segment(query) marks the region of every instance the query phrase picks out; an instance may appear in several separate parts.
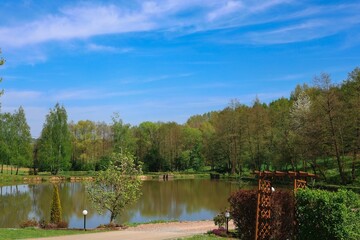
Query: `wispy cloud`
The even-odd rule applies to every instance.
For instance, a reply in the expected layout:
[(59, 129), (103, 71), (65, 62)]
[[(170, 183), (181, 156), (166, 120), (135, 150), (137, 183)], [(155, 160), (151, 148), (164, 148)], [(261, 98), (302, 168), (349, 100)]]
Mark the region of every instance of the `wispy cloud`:
[(264, 31), (250, 32), (245, 34), (239, 38), (239, 42), (247, 43), (262, 44), (277, 44), (297, 42), (306, 41), (325, 37), (333, 35), (344, 30), (348, 29), (352, 26), (360, 24), (360, 16), (355, 18), (345, 18), (338, 20), (336, 25), (332, 25), (334, 24), (333, 20), (323, 19), (314, 19), (306, 21), (275, 29)]
[(172, 74), (164, 75), (153, 77), (148, 78), (142, 81), (143, 83), (147, 83), (161, 81), (175, 79), (185, 78), (195, 75), (192, 73), (182, 73), (180, 74)]
[(244, 6), (242, 2), (234, 1), (228, 1), (226, 4), (217, 9), (215, 9), (209, 13), (208, 12), (207, 18), (209, 21), (213, 21), (222, 17), (230, 14), (240, 10), (240, 9), (244, 7)]
[[(262, 43), (269, 44), (281, 42), (291, 42), (317, 38), (335, 33), (358, 23), (357, 14), (351, 10), (360, 6), (355, 4), (348, 5), (344, 4), (336, 8), (340, 13), (337, 17), (331, 16), (326, 16), (326, 13), (333, 13), (335, 8), (330, 5), (326, 7), (313, 5), (311, 8), (306, 5), (289, 0), (247, 1), (233, 0), (223, 1), (209, 0), (205, 1), (197, 0), (172, 0), (158, 1), (142, 1), (132, 4), (133, 8), (112, 4), (84, 4), (68, 5), (48, 15), (40, 16), (36, 19), (25, 22), (12, 23), (7, 25), (0, 23), (0, 45), (10, 47), (20, 47), (54, 41), (68, 41), (74, 39), (88, 39), (95, 36), (114, 34), (120, 34), (142, 32), (152, 32), (157, 33), (168, 32), (181, 35), (226, 28), (239, 28), (260, 23), (278, 22), (287, 19), (298, 19), (297, 23), (286, 27), (276, 26), (272, 29), (256, 33), (245, 31), (246, 37), (242, 40), (249, 43)], [(91, 51), (126, 52), (130, 49), (91, 43), (87, 47)], [(276, 9), (286, 5), (294, 5), (290, 10), (279, 17)], [(350, 21), (350, 25), (345, 25), (333, 27), (333, 20)], [(307, 19), (307, 17), (322, 15), (321, 19)], [(307, 29), (321, 30), (320, 33), (305, 31)], [(285, 41), (280, 41), (286, 33), (292, 37), (287, 36)], [(304, 34), (308, 37), (300, 37)]]
[(117, 53), (127, 53), (133, 51), (133, 49), (131, 48), (121, 48), (110, 46), (103, 45), (91, 43), (87, 45), (87, 50), (88, 50), (92, 52), (100, 52)]
[(150, 89), (144, 90), (131, 90), (117, 91), (113, 91), (94, 89), (89, 89), (71, 90), (67, 89), (69, 90), (63, 90), (59, 92), (53, 93), (51, 98), (55, 101), (81, 100), (93, 100), (110, 98), (117, 97), (123, 97), (128, 96), (141, 95), (150, 91), (152, 91)]

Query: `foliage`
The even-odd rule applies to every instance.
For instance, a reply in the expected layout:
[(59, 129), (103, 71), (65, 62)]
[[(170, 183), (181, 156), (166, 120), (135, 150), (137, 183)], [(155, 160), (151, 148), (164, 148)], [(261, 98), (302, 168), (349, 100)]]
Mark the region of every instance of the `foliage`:
[[(257, 190), (240, 190), (230, 195), (229, 201), (231, 208), (231, 215), (235, 225), (237, 228), (240, 239), (252, 239), (255, 237), (257, 194)], [(290, 191), (281, 191), (278, 190), (272, 193), (271, 202), (272, 210), (271, 217), (272, 239), (293, 239), (294, 233), (294, 202), (293, 193)]]
[(254, 239), (255, 235), (256, 210), (257, 198), (257, 190), (240, 190), (235, 192), (230, 196), (229, 201), (231, 209), (231, 215), (235, 225), (239, 234), (239, 239)]
[(0, 161), (2, 161), (2, 164), (8, 164), (16, 167), (16, 174), (17, 176), (20, 167), (29, 166), (31, 161), (31, 151), (32, 153), (31, 145), (31, 141), (30, 128), (27, 123), (24, 111), (22, 107), (21, 107), (12, 114), (8, 113), (2, 114), (0, 116)]
[(221, 213), (217, 215), (213, 218), (214, 224), (220, 228), (221, 227), (225, 226), (226, 222), (226, 219), (225, 214), (226, 213), (222, 212)]
[(21, 223), (20, 222), (20, 226), (21, 228), (34, 227), (38, 227), (39, 225), (38, 221), (37, 220), (33, 218), (34, 219), (29, 219)]
[(141, 173), (141, 165), (135, 165), (134, 156), (127, 152), (125, 153), (113, 153), (111, 157), (111, 161), (108, 169), (103, 171), (98, 172), (97, 176), (93, 182), (88, 183), (87, 190), (90, 199), (100, 214), (105, 210), (109, 210), (111, 214), (109, 222), (113, 222), (118, 215), (130, 204), (137, 200), (140, 194), (141, 181), (138, 177)]
[(56, 224), (60, 224), (58, 223), (62, 222), (62, 211), (59, 194), (58, 186), (54, 184), (53, 186), (54, 188), (52, 200), (51, 207), (50, 219), (50, 223)]
[(220, 227), (217, 229), (212, 230), (212, 233), (218, 236), (224, 237), (228, 237), (226, 236), (228, 235), (226, 229), (224, 227)]
[(271, 200), (272, 211), (271, 215), (272, 227), (272, 237), (275, 239), (294, 239), (295, 233), (294, 219), (295, 219), (294, 213), (295, 207), (295, 201), (293, 191), (276, 190), (276, 191), (272, 193)]
[(50, 171), (54, 176), (61, 170), (67, 170), (70, 166), (71, 146), (70, 137), (70, 133), (69, 128), (67, 122), (67, 115), (66, 111), (64, 107), (56, 103), (54, 109), (50, 109), (50, 113), (46, 117), (46, 121), (43, 127), (39, 141), (38, 152), (38, 156), (40, 163), (40, 169), (43, 171)]
[(358, 195), (350, 191), (340, 190), (337, 192), (332, 192), (320, 190), (299, 190), (296, 195), (298, 227), (298, 239), (360, 239), (360, 199)]
[(35, 228), (16, 229), (0, 228), (0, 233), (1, 239), (5, 240), (16, 239), (38, 238), (47, 238), (55, 236), (73, 235), (78, 234), (84, 234), (91, 233), (91, 231), (87, 231), (65, 230), (47, 230)]
[(203, 234), (201, 235), (196, 235), (189, 237), (182, 238), (180, 239), (189, 240), (216, 240), (223, 239), (225, 238), (221, 237), (211, 234)]

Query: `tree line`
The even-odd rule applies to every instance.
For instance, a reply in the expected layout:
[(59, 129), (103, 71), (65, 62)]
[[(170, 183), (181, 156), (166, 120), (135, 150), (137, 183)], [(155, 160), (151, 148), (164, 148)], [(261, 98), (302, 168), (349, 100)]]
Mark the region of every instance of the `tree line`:
[(31, 140), (29, 127), (26, 122), (24, 111), (21, 107), (14, 113), (0, 113), (0, 160), (2, 164), (13, 165), (15, 170), (22, 166), (32, 167), (34, 172), (41, 171), (48, 171), (55, 174), (63, 170), (106, 170), (112, 152), (129, 152), (135, 156), (137, 163), (141, 163), (145, 172), (194, 170), (199, 172), (209, 165), (213, 171), (242, 175), (244, 171), (261, 170), (310, 170), (326, 179), (328, 177), (327, 166), (335, 165), (339, 177), (338, 181), (345, 183), (353, 181), (359, 173), (360, 127), (360, 68), (355, 68), (341, 84), (332, 84), (330, 75), (324, 73), (314, 78), (313, 85), (302, 84), (296, 87), (288, 98), (283, 97), (266, 104), (256, 98), (251, 105), (244, 105), (233, 99), (224, 109), (190, 117), (184, 125), (173, 122), (143, 122), (137, 126), (132, 126), (123, 122), (118, 114), (114, 114), (111, 123), (83, 120), (76, 122), (68, 122), (66, 109), (58, 103), (47, 116), (39, 139)]

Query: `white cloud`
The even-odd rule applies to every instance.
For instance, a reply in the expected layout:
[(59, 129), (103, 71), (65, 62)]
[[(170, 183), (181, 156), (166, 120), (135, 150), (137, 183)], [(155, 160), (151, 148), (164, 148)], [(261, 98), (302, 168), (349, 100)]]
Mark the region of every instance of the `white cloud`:
[(209, 21), (213, 21), (217, 19), (225, 16), (235, 12), (239, 10), (244, 7), (242, 2), (234, 1), (228, 1), (225, 5), (217, 9), (216, 9), (209, 13), (207, 17)]
[(53, 40), (67, 40), (75, 38), (86, 38), (97, 35), (116, 33), (121, 33), (143, 31), (154, 29), (154, 24), (145, 17), (147, 16), (137, 13), (127, 12), (123, 11), (115, 6), (111, 5), (107, 6), (87, 6), (63, 9), (60, 15), (49, 15), (25, 24), (14, 26), (0, 27), (0, 36), (5, 36), (0, 39), (0, 44), (12, 47), (19, 47), (30, 44), (35, 44)]
[(109, 46), (96, 44), (90, 43), (92, 44), (88, 44), (87, 47), (88, 50), (94, 52), (101, 52), (118, 53), (125, 53), (133, 51), (133, 49), (131, 48), (121, 48)]
[[(50, 41), (64, 41), (75, 39), (86, 39), (95, 36), (110, 34), (120, 34), (133, 32), (154, 31), (164, 30), (174, 32), (182, 32), (205, 31), (218, 28), (225, 25), (233, 25), (233, 22), (227, 22), (228, 16), (237, 20), (239, 25), (243, 20), (238, 15), (249, 15), (267, 10), (276, 6), (290, 2), (287, 0), (270, 0), (265, 2), (261, 1), (251, 1), (247, 2), (234, 0), (224, 1), (209, 0), (205, 1), (201, 0), (166, 0), (164, 1), (141, 1), (137, 7), (130, 9), (123, 6), (84, 4), (64, 7), (57, 12), (49, 14), (27, 22), (9, 26), (5, 25), (0, 26), (0, 45), (8, 47), (21, 47), (33, 44), (38, 44)], [(102, 50), (115, 50), (105, 46), (95, 45), (89, 45), (93, 50), (102, 48)]]
[(24, 105), (29, 102), (33, 102), (38, 101), (43, 97), (43, 93), (36, 91), (26, 90), (22, 91), (12, 90), (5, 90), (5, 92), (3, 96), (2, 97), (3, 106), (9, 106), (13, 107), (15, 106)]

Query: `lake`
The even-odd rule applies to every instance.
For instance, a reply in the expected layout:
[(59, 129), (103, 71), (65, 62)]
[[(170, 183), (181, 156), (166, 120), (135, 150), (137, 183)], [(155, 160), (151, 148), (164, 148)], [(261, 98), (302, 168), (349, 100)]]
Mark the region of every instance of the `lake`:
[[(212, 219), (220, 210), (224, 210), (228, 205), (227, 200), (231, 193), (239, 188), (239, 184), (221, 180), (199, 179), (190, 179), (186, 180), (152, 181), (144, 181), (142, 187), (142, 194), (138, 201), (126, 209), (116, 221), (120, 223), (145, 222), (157, 220), (173, 220), (186, 221), (205, 220)], [(19, 223), (32, 218), (49, 220), (50, 216), (50, 210), (53, 191), (53, 187), (51, 183), (46, 183), (42, 184), (26, 184), (6, 186), (0, 186), (0, 227), (18, 227)], [(63, 214), (63, 220), (68, 222), (70, 228), (83, 228), (83, 217), (82, 213), (83, 209), (88, 209), (87, 222), (87, 227), (94, 228), (102, 224), (108, 223), (110, 218), (109, 214), (100, 215), (91, 207), (91, 203), (88, 201), (84, 183), (77, 183), (66, 182), (58, 184)]]

